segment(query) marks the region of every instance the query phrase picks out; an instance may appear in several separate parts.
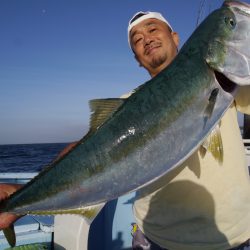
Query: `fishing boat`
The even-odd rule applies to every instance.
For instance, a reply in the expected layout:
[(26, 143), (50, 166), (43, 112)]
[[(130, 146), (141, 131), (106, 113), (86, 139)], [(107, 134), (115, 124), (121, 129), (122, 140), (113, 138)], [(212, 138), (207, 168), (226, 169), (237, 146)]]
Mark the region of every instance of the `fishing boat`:
[[(131, 249), (131, 235), (130, 231), (133, 220), (132, 209), (132, 205), (135, 193), (131, 193), (121, 197), (117, 200), (109, 202), (95, 219), (90, 228), (83, 218), (77, 215), (40, 216), (24, 216), (15, 223), (15, 230), (17, 237), (17, 247), (13, 249), (44, 249), (67, 250), (94, 250), (98, 249), (107, 250), (115, 249), (120, 250), (127, 250)], [(12, 183), (25, 184), (39, 173), (33, 172), (35, 173), (0, 173), (0, 183)], [(245, 115), (242, 130), (242, 134), (247, 161), (247, 165), (250, 173), (250, 116)], [(2, 232), (0, 232), (0, 250), (9, 249), (9, 246)], [(24, 245), (30, 248), (23, 248)]]

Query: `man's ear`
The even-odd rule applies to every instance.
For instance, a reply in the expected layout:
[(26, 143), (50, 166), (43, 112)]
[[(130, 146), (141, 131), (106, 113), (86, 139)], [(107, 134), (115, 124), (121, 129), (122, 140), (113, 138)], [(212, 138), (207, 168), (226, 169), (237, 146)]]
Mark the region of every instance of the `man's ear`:
[(179, 36), (177, 32), (171, 32), (172, 37), (174, 42), (176, 46), (177, 49), (179, 45)]

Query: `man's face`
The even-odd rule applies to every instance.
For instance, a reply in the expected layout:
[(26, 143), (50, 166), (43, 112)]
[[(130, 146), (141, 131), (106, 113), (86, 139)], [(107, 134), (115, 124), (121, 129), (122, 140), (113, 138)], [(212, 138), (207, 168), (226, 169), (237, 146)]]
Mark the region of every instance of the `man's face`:
[(140, 64), (142, 66), (148, 70), (151, 76), (155, 76), (157, 74), (169, 64), (173, 60), (177, 53), (178, 41), (178, 36), (176, 32), (171, 32), (168, 26), (163, 22), (157, 19), (147, 19), (134, 26), (130, 32), (130, 38), (131, 46), (135, 54), (136, 59)]

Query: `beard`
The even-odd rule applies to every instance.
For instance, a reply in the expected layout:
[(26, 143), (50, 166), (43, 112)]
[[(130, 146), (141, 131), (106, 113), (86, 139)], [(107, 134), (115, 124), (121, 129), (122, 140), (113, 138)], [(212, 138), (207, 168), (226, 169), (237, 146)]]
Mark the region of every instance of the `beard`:
[(153, 68), (157, 68), (166, 62), (166, 61), (168, 57), (167, 58), (167, 54), (162, 54), (158, 55), (155, 55), (152, 59), (150, 63), (150, 66)]

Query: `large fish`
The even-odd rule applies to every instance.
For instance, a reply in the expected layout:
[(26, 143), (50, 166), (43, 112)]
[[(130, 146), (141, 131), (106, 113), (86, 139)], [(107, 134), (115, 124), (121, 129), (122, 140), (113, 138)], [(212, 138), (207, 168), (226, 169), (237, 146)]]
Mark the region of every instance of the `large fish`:
[(18, 214), (41, 214), (80, 213), (90, 218), (95, 216), (101, 204), (147, 185), (178, 166), (194, 152), (200, 146), (215, 127), (234, 99), (234, 95), (237, 90), (237, 85), (250, 85), (250, 5), (236, 1), (225, 1), (222, 7), (209, 15), (195, 31), (183, 47), (174, 61), (168, 67), (155, 77), (136, 89), (128, 99), (114, 99), (94, 100), (89, 103), (92, 109), (91, 128), (87, 135), (68, 153), (54, 162), (26, 185), (2, 203), (0, 211)]

